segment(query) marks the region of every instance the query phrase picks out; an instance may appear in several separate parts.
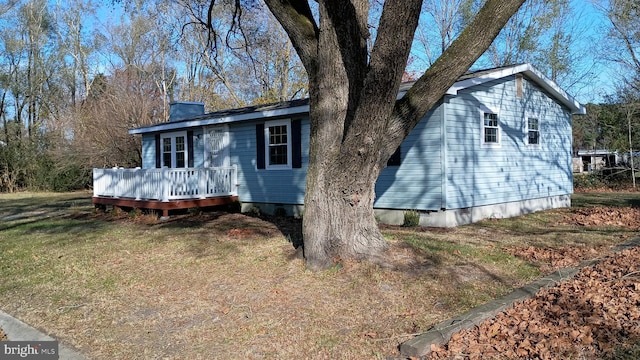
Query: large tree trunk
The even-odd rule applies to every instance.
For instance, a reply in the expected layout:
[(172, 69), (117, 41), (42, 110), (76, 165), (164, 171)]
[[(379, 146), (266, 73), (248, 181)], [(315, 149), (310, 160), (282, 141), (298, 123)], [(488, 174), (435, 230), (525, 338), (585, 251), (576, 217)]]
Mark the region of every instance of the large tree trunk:
[(271, 11), (286, 30), (307, 71), (309, 82), (311, 131), (303, 228), (304, 252), (308, 268), (324, 269), (340, 258), (375, 259), (388, 247), (377, 226), (373, 210), (375, 182), (390, 156), (424, 115), (489, 46), (512, 14), (516, 12), (524, 0), (488, 0), (470, 25), (416, 83), (402, 100), (395, 101), (419, 17), (422, 0), (385, 0), (373, 48), (367, 49), (369, 0), (318, 0), (319, 23), (317, 24), (308, 2), (301, 0), (265, 0)]
[(374, 185), (382, 168), (379, 165), (380, 142), (368, 141), (368, 145), (355, 146), (341, 141), (343, 136), (342, 128), (334, 125), (336, 119), (348, 113), (344, 107), (340, 112), (335, 108), (322, 110), (322, 106), (315, 106), (311, 112), (312, 123), (317, 125), (310, 143), (310, 159), (308, 171), (303, 225), (304, 253), (309, 268), (314, 269), (326, 268), (339, 259), (349, 258), (362, 259), (371, 259), (379, 256), (387, 246), (377, 226), (373, 210), (373, 203), (375, 199)]
[[(400, 60), (402, 66), (389, 62), (385, 71), (390, 73), (387, 79), (381, 82), (378, 89), (383, 88), (380, 94), (367, 94), (365, 85), (369, 74), (367, 42), (370, 33), (367, 27), (368, 1), (353, 2), (341, 1), (319, 2), (321, 16), (319, 26), (318, 47), (325, 51), (319, 51), (317, 57), (317, 77), (310, 77), (310, 109), (311, 131), (309, 168), (307, 174), (303, 228), (304, 252), (308, 267), (314, 269), (324, 269), (339, 258), (350, 258), (363, 259), (378, 256), (387, 246), (377, 226), (373, 210), (375, 197), (374, 186), (381, 169), (379, 165), (381, 157), (387, 156), (386, 151), (381, 151), (383, 134), (372, 132), (372, 127), (384, 132), (384, 127), (377, 118), (390, 116), (398, 86), (393, 85), (402, 74), (406, 60)], [(345, 22), (343, 17), (337, 15), (345, 15), (358, 21)]]
[[(304, 247), (304, 253), (308, 268), (316, 270), (325, 268), (342, 258), (371, 259), (378, 256), (388, 247), (377, 226), (373, 211), (373, 203), (375, 195), (373, 189), (376, 179), (371, 176), (364, 176), (355, 183), (344, 174), (337, 174), (334, 169), (329, 170), (321, 167), (315, 167), (308, 174), (307, 184), (308, 188), (305, 198), (305, 212), (303, 225)], [(369, 169), (351, 169), (356, 173)]]

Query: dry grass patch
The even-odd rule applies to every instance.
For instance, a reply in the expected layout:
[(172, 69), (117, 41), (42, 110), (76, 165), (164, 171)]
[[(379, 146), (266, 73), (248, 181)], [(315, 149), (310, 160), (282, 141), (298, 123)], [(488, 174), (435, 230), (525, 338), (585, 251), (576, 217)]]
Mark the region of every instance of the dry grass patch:
[(549, 247), (575, 246), (605, 248), (624, 239), (620, 236), (633, 234), (625, 228), (586, 228), (560, 222), (568, 210), (546, 212), (515, 219), (492, 221), (450, 229), (410, 229), (399, 227), (383, 227), (383, 232), (392, 246), (386, 258), (375, 264), (345, 261), (326, 271), (317, 273), (306, 271), (300, 253), (290, 242), (301, 237), (299, 221), (259, 218), (216, 212), (174, 216), (167, 222), (155, 222), (141, 214), (94, 214), (75, 194), (32, 196), (28, 199), (0, 197), (0, 217), (20, 214), (24, 208), (36, 213), (41, 205), (54, 217), (38, 215), (5, 221), (0, 226), (0, 265), (2, 309), (70, 344), (94, 359), (131, 358), (303, 358), (352, 359), (396, 357), (398, 344), (438, 322), (502, 294), (539, 276), (543, 265), (514, 256), (507, 249), (520, 246)]

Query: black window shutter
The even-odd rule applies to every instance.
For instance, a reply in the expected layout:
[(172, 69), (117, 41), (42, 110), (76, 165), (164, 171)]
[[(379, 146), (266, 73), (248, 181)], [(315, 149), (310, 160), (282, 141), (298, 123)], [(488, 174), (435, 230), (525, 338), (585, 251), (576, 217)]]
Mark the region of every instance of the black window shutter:
[(401, 163), (401, 146), (398, 146), (398, 147), (394, 153), (392, 154), (387, 163), (387, 166), (399, 166)]
[(161, 158), (162, 154), (161, 153), (161, 141), (160, 134), (156, 134), (155, 137), (155, 161), (156, 165), (155, 166), (156, 168), (160, 168), (162, 167)]
[(187, 130), (187, 146), (188, 162), (187, 167), (192, 168), (194, 167), (194, 147), (193, 130), (189, 130), (188, 132)]
[(292, 168), (301, 168), (302, 164), (301, 135), (301, 119), (296, 119), (291, 122), (292, 140)]
[(264, 123), (256, 124), (256, 140), (257, 162), (257, 169), (265, 169), (265, 146), (264, 129), (264, 125)]

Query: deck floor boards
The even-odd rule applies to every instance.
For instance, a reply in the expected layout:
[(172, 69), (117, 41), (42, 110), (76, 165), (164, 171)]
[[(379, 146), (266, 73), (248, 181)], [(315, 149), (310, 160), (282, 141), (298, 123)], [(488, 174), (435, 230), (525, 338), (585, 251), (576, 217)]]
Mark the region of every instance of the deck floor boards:
[(192, 208), (216, 206), (228, 204), (238, 201), (238, 196), (223, 196), (200, 199), (186, 199), (172, 200), (165, 202), (157, 200), (139, 200), (128, 198), (120, 198), (100, 196), (95, 196), (91, 199), (94, 205), (110, 205), (116, 207), (125, 207), (141, 209), (146, 209), (161, 210), (164, 217), (168, 216), (169, 210), (187, 209)]

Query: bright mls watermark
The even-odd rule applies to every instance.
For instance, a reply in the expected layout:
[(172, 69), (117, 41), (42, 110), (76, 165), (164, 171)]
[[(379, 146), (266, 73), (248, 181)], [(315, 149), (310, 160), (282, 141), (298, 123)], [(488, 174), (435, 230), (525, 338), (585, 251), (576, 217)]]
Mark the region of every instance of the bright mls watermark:
[(28, 359), (31, 360), (59, 360), (59, 346), (58, 341), (2, 341), (0, 344), (0, 360)]

